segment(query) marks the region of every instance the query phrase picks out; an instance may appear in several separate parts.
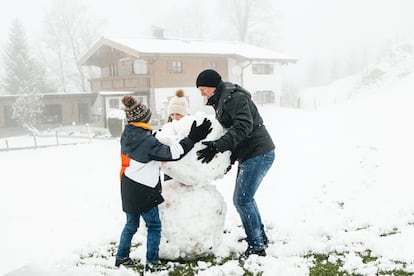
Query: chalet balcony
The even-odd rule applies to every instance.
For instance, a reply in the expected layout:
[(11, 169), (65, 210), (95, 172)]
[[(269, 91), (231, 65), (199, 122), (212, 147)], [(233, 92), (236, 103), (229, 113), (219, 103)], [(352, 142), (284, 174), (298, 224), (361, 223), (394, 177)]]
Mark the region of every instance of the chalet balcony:
[(122, 90), (145, 91), (149, 91), (150, 87), (150, 76), (138, 76), (134, 75), (132, 76), (113, 76), (109, 77), (95, 78), (90, 80), (91, 84), (92, 91), (109, 90)]

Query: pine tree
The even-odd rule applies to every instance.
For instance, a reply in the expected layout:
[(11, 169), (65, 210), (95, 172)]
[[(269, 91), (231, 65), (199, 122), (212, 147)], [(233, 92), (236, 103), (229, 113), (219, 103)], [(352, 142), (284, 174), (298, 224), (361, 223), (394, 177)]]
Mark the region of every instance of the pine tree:
[(43, 78), (44, 72), (39, 63), (34, 60), (31, 56), (27, 42), (25, 32), (23, 27), (18, 20), (14, 20), (11, 27), (9, 35), (9, 40), (5, 50), (4, 56), (5, 68), (4, 89), (8, 94), (17, 95), (15, 103), (12, 106), (12, 112), (11, 117), (17, 121), (23, 126), (31, 130), (34, 130), (34, 125), (37, 121), (42, 111), (43, 104), (41, 95), (39, 94), (46, 86)]
[(13, 20), (9, 34), (9, 40), (4, 53), (5, 70), (4, 87), (7, 94), (21, 94), (34, 92), (36, 82), (35, 70), (36, 66), (34, 61), (31, 59), (25, 33), (23, 27), (18, 20)]

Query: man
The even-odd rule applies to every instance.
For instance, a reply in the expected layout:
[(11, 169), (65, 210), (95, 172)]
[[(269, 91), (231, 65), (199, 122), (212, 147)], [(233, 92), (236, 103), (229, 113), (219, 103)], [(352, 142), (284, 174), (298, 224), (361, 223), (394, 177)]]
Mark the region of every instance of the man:
[(272, 165), (275, 157), (274, 151), (275, 146), (252, 99), (250, 93), (240, 86), (229, 82), (223, 82), (221, 77), (216, 71), (208, 69), (201, 72), (197, 78), (196, 85), (203, 96), (207, 98), (207, 105), (211, 105), (215, 111), (217, 119), (227, 131), (223, 136), (214, 141), (203, 142), (207, 147), (198, 151), (198, 159), (205, 163), (209, 163), (217, 153), (229, 150), (232, 152), (231, 162), (238, 161), (238, 168), (233, 198), (233, 203), (241, 218), (247, 238), (248, 247), (241, 258), (246, 258), (252, 254), (266, 256), (267, 237), (265, 233), (259, 210), (254, 199), (254, 196), (264, 177)]

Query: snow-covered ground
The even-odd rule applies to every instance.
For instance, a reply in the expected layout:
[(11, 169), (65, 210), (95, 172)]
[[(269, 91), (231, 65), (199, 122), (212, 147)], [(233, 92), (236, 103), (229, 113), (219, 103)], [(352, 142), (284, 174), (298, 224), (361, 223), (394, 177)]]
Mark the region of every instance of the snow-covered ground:
[[(414, 272), (414, 217), (412, 160), (414, 156), (414, 108), (414, 76), (410, 74), (384, 83), (341, 104), (328, 105), (315, 111), (282, 109), (271, 105), (259, 107), (276, 145), (276, 161), (263, 182), (256, 197), (271, 243), (267, 250), (268, 257), (251, 257), (244, 265), (251, 271), (264, 271), (264, 275), (307, 275), (313, 262), (304, 256), (310, 253), (333, 253), (329, 261), (335, 262), (338, 257), (344, 262), (343, 269), (361, 275), (375, 275), (378, 270), (391, 270), (405, 266), (404, 270)], [(124, 215), (121, 210), (119, 186), (119, 140), (114, 139), (105, 141), (97, 140), (85, 144), (16, 151), (0, 152), (1, 183), (0, 188), (0, 245), (0, 274), (23, 275), (134, 275), (134, 271), (123, 268), (113, 269), (114, 258), (105, 259), (98, 256), (110, 253), (118, 239), (124, 223)], [(242, 252), (246, 245), (236, 241), (244, 235), (239, 218), (232, 204), (232, 195), (236, 170), (232, 169), (225, 177), (214, 183), (228, 204), (223, 241), (215, 251), (216, 256), (225, 256), (231, 252)], [(209, 267), (206, 263), (200, 275), (243, 275), (243, 271), (235, 260), (218, 267)], [(144, 259), (145, 251), (141, 246), (132, 251), (132, 257)], [(145, 241), (144, 228), (140, 228), (134, 241), (141, 244)], [(364, 265), (361, 256), (369, 251), (375, 260)], [(196, 223), (210, 218), (197, 217), (188, 223)]]

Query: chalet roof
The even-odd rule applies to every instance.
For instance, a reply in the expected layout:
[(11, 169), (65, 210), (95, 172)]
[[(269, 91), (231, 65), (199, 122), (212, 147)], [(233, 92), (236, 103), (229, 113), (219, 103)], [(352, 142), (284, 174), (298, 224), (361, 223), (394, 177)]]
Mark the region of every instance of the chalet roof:
[(126, 53), (132, 56), (137, 57), (144, 55), (208, 55), (231, 56), (236, 56), (248, 60), (271, 60), (285, 63), (296, 62), (297, 59), (283, 54), (259, 47), (243, 43), (237, 42), (208, 41), (196, 40), (162, 39), (134, 38), (103, 37), (78, 61), (82, 65), (87, 65), (96, 64), (92, 60), (95, 53), (103, 46), (108, 46)]
[[(85, 98), (90, 98), (94, 101), (97, 96), (98, 95), (96, 93), (88, 92), (61, 92), (59, 93), (39, 93), (39, 95), (43, 96), (43, 99), (68, 99), (66, 100)], [(13, 94), (8, 94), (6, 95), (0, 95), (0, 103), (7, 103), (14, 102), (19, 95)]]
[[(81, 97), (96, 97), (96, 94), (91, 92), (46, 92), (44, 93), (39, 93), (38, 95), (49, 98), (59, 98), (59, 97), (63, 98), (68, 97), (66, 98)], [(19, 94), (0, 94), (0, 99), (15, 98), (19, 96)]]
[(131, 94), (135, 94), (137, 92), (131, 91), (98, 91), (97, 93), (102, 96), (122, 96)]

